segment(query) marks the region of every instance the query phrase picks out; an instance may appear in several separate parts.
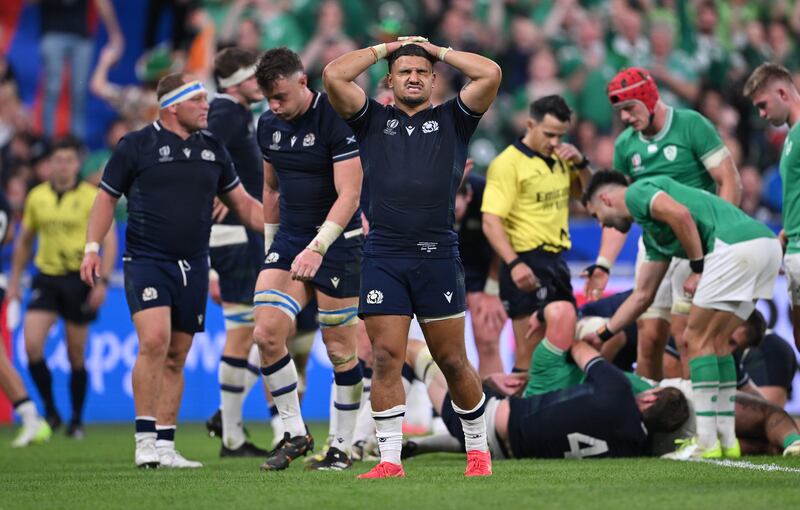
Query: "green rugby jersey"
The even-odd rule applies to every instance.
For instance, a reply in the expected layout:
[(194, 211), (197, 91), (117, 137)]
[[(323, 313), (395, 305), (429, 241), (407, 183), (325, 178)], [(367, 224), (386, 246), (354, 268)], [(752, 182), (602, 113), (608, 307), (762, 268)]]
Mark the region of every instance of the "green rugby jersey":
[(704, 190), (697, 190), (664, 176), (659, 176), (638, 181), (629, 186), (625, 194), (625, 202), (632, 217), (642, 228), (647, 259), (651, 261), (669, 261), (672, 257), (687, 258), (685, 251), (669, 225), (656, 220), (651, 216), (650, 205), (657, 193), (665, 192), (675, 201), (685, 206), (690, 212), (697, 226), (705, 255), (712, 252), (716, 238), (729, 244), (767, 237), (775, 237), (771, 230), (764, 224), (748, 216), (740, 209), (715, 195)]
[(800, 253), (800, 129), (796, 123), (788, 133), (784, 142), (780, 160), (779, 169), (782, 185), (783, 202), (782, 207), (782, 217), (783, 227), (788, 240), (787, 253)]
[(650, 139), (628, 127), (616, 139), (614, 154), (614, 168), (627, 176), (634, 181), (659, 176), (666, 176), (691, 187), (705, 190), (711, 193), (716, 193), (716, 184), (703, 162), (715, 156), (725, 147), (714, 126), (702, 115), (692, 110), (684, 109), (677, 109), (669, 107), (667, 111), (666, 121), (659, 133)]

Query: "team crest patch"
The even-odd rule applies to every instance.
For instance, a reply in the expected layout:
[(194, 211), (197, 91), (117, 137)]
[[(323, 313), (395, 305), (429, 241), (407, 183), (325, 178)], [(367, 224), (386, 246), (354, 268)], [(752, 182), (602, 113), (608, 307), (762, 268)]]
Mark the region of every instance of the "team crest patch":
[(265, 263), (270, 264), (277, 262), (279, 258), (279, 253), (275, 252), (270, 252), (267, 256), (265, 260)]
[(536, 292), (536, 296), (540, 301), (546, 299), (548, 294), (548, 290), (547, 287), (540, 287)]
[(422, 126), (422, 132), (427, 134), (436, 131), (438, 131), (439, 127), (438, 122), (436, 121), (426, 121)]
[(142, 295), (142, 300), (146, 302), (146, 301), (150, 301), (154, 300), (158, 298), (158, 294), (157, 290), (153, 287), (148, 287), (143, 290)]
[(383, 295), (381, 291), (375, 290), (370, 290), (367, 295), (366, 300), (368, 304), (381, 304), (383, 301)]
[(215, 155), (212, 151), (208, 150), (203, 150), (201, 153), (201, 158), (204, 160), (211, 161), (215, 161)]
[(313, 133), (309, 133), (304, 136), (303, 143), (303, 147), (309, 147), (314, 145), (315, 141), (315, 136)]
[(664, 155), (668, 161), (673, 161), (676, 159), (677, 153), (677, 147), (673, 145), (668, 145), (670, 146), (665, 147), (663, 151)]

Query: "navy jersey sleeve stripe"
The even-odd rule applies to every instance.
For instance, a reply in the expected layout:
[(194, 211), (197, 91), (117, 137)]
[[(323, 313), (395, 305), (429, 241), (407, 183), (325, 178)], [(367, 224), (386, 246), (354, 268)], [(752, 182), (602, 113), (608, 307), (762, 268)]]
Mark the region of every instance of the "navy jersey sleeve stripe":
[(361, 119), (367, 112), (369, 107), (370, 101), (367, 97), (364, 104), (361, 108), (355, 115), (346, 120), (347, 123), (354, 123)]
[(108, 193), (112, 196), (116, 198), (120, 198), (123, 194), (102, 180), (99, 185), (100, 188)]
[(478, 119), (482, 118), (483, 114), (477, 113), (473, 111), (464, 103), (459, 94), (456, 97), (456, 103), (463, 112), (470, 116)]
[(221, 188), (220, 191), (222, 193), (229, 191), (236, 187), (240, 182), (240, 180), (238, 176), (236, 176), (231, 183)]
[(351, 159), (358, 156), (359, 152), (358, 149), (341, 154), (332, 156), (333, 161), (343, 161), (349, 159)]

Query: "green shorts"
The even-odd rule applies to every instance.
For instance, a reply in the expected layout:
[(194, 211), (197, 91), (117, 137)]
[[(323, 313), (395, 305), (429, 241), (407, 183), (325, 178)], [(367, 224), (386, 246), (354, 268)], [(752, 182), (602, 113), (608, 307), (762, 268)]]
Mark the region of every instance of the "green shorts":
[(533, 353), (529, 371), (529, 379), (523, 395), (525, 397), (564, 389), (582, 383), (585, 375), (581, 369), (573, 362), (567, 358), (567, 352), (560, 350), (551, 344), (547, 339), (543, 339)]

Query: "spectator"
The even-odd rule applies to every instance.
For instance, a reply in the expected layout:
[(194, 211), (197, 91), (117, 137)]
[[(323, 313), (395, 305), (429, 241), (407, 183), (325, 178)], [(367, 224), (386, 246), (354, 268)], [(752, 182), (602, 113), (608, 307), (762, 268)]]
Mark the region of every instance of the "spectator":
[[(46, 137), (51, 138), (55, 135), (55, 115), (58, 99), (61, 92), (64, 65), (68, 60), (70, 67), (70, 131), (75, 136), (84, 140), (86, 133), (85, 116), (88, 78), (89, 78), (93, 47), (88, 25), (87, 11), (89, 7), (89, 0), (41, 0), (41, 41), (40, 46), (44, 64), (45, 93), (42, 116), (43, 130)], [(110, 0), (93, 0), (109, 34), (109, 46), (121, 55), (124, 44), (124, 39), (117, 21), (113, 5)], [(35, 3), (40, 0), (28, 0)]]

